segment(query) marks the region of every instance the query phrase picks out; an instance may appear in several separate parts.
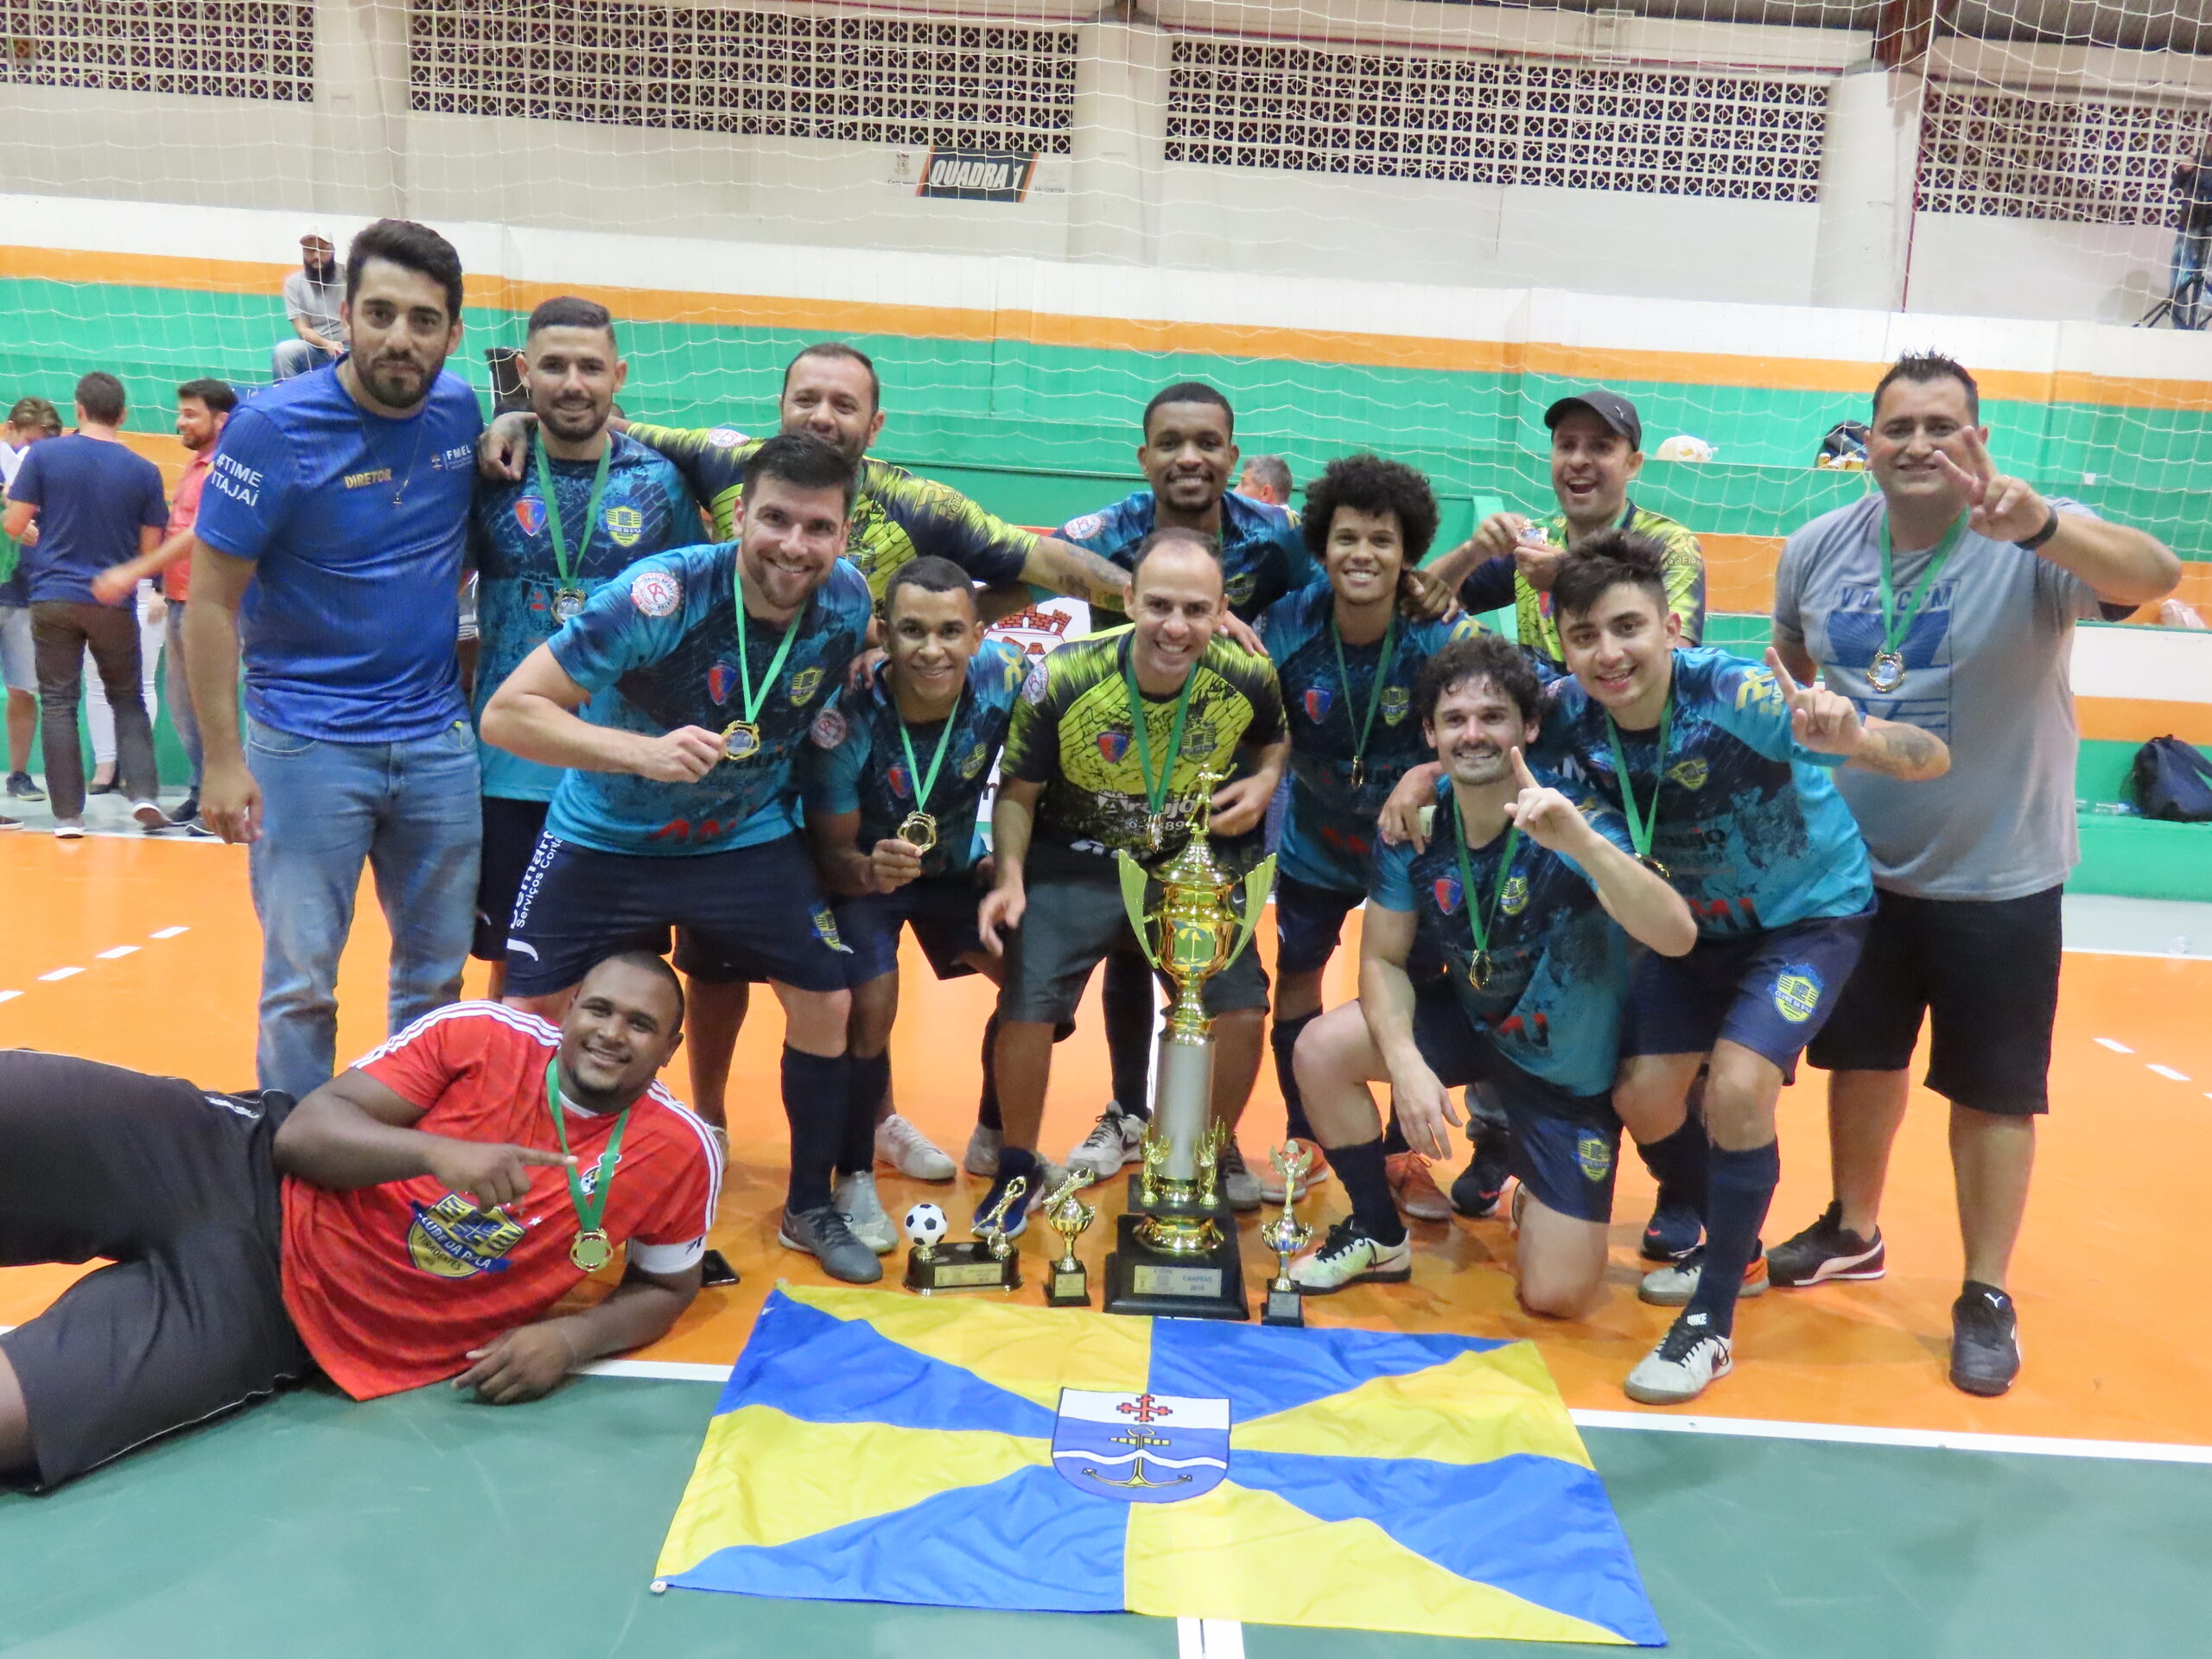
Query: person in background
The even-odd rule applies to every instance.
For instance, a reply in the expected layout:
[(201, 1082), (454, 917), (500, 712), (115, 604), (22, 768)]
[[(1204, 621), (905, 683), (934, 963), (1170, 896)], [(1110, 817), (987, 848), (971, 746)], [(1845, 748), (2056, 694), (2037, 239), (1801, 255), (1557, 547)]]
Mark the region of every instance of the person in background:
[(1294, 480), (1287, 462), (1280, 455), (1263, 454), (1246, 458), (1236, 492), (1254, 500), (1284, 508), (1289, 507)]
[[(382, 219), (361, 230), (349, 248), (343, 315), (353, 350), (331, 373), (302, 376), (262, 393), (232, 416), (217, 449), (197, 518), (183, 645), (205, 751), (202, 817), (225, 841), (251, 844), (251, 884), (264, 938), (257, 1063), (262, 1084), (302, 1098), (332, 1077), (336, 1041), (336, 980), (365, 862), (372, 868), (391, 936), (387, 1014), (395, 1030), (456, 997), (473, 929), (480, 834), (479, 769), (454, 657), (461, 576), (480, 413), (473, 391), (443, 365), (460, 338), (462, 280), (459, 255), (441, 235), (416, 223)], [(246, 669), (245, 731), (240, 730), (238, 684), (241, 655)]]
[[(11, 800), (41, 801), (47, 798), (29, 774), (29, 757), (38, 722), (39, 704), (27, 574), (21, 568), (21, 549), (12, 536), (0, 538), (0, 676), (6, 688), (7, 795)], [(25, 396), (11, 406), (4, 429), (0, 430), (0, 496), (12, 485), (23, 454), (32, 442), (60, 435), (63, 428), (55, 407), (46, 398)], [(0, 829), (12, 827), (13, 821), (0, 822)]]
[(97, 601), (91, 583), (107, 567), (157, 546), (167, 516), (159, 471), (119, 440), (126, 410), (124, 387), (113, 375), (95, 371), (79, 380), (75, 395), (79, 431), (33, 446), (16, 469), (3, 522), (5, 532), (21, 542), (36, 519), (39, 534), (25, 552), (42, 715), (42, 752), (58, 838), (82, 837), (85, 790), (79, 718), (85, 653), (89, 646), (115, 713), (121, 775), (135, 820), (149, 830), (167, 824), (158, 804), (150, 719), (140, 689), (140, 646), (136, 615)]
[(153, 552), (101, 573), (92, 586), (102, 603), (118, 603), (143, 580), (159, 575), (165, 607), (162, 662), (167, 708), (190, 767), (188, 798), (169, 816), (169, 823), (207, 833), (197, 819), (204, 760), (198, 724), (193, 711), (183, 659), (182, 626), (189, 587), (189, 557), (200, 502), (215, 448), (238, 398), (229, 384), (217, 378), (199, 378), (177, 388), (176, 433), (191, 457), (172, 497), (165, 539)]
[[(154, 582), (141, 580), (118, 600), (99, 601), (128, 609), (135, 620), (138, 633), (141, 697), (151, 724), (158, 710), (161, 658), (167, 606)], [(83, 710), (85, 730), (93, 759), (93, 770), (86, 789), (87, 797), (119, 793), (117, 735), (113, 711), (89, 650), (85, 658), (86, 683)], [(165, 825), (148, 826), (150, 834)]]
[(2180, 199), (2179, 220), (2171, 256), (2167, 299), (2173, 308), (2174, 327), (2192, 330), (2201, 327), (2209, 315), (2202, 294), (2209, 250), (2212, 250), (2212, 140), (2208, 140), (2195, 157), (2181, 162), (2176, 168), (2171, 185), (2172, 193)]
[(347, 286), (338, 268), (332, 243), (319, 234), (310, 233), (301, 238), (302, 268), (286, 276), (282, 294), (294, 337), (277, 342), (272, 353), (272, 377), (280, 383), (337, 361), (346, 351), (342, 308)]

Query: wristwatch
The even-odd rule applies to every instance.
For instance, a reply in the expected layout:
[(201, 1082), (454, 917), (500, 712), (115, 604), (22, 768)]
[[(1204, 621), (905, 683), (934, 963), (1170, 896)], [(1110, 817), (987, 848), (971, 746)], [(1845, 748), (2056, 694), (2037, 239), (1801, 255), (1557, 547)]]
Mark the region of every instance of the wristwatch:
[(2037, 552), (2055, 536), (2060, 526), (2060, 515), (2056, 508), (2050, 508), (2048, 519), (2042, 527), (2030, 537), (2018, 541), (2015, 544), (2024, 551)]

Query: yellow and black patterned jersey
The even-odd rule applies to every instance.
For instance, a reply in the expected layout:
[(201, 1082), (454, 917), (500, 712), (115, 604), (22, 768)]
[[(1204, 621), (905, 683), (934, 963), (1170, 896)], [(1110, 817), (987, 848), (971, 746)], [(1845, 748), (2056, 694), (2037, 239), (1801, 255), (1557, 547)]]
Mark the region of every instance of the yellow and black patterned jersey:
[[(1656, 541), (1664, 550), (1662, 570), (1669, 608), (1681, 620), (1684, 645), (1699, 645), (1706, 619), (1706, 575), (1700, 544), (1694, 533), (1676, 520), (1628, 503), (1617, 527)], [(1549, 593), (1540, 593), (1516, 572), (1513, 582), (1519, 644), (1538, 652), (1554, 664), (1564, 663), (1563, 650)], [(1568, 545), (1568, 526), (1565, 515), (1560, 512), (1546, 522), (1554, 546)]]
[[(1016, 703), (1002, 758), (1002, 775), (1041, 785), (1030, 862), (1039, 870), (1109, 869), (1113, 851), (1151, 857), (1145, 830), (1151, 808), (1134, 731), (1127, 664), (1134, 630), (1126, 626), (1059, 647), (1038, 660)], [(1239, 747), (1264, 747), (1282, 735), (1284, 714), (1272, 664), (1217, 635), (1194, 670), (1182, 746), (1168, 779), (1165, 808), (1171, 826), (1183, 821), (1203, 772), (1231, 774)], [(1146, 741), (1155, 781), (1168, 753), (1177, 699), (1143, 697)], [(1171, 830), (1160, 852), (1170, 855), (1181, 846), (1180, 833)]]
[[(992, 515), (957, 491), (870, 456), (861, 461), (846, 554), (858, 566), (879, 601), (896, 570), (919, 556), (947, 557), (986, 587), (1018, 582), (1035, 545), (1036, 537)], [(716, 541), (734, 540), (736, 509), (743, 491), (744, 466), (762, 442), (729, 428), (682, 429), (632, 423), (627, 435), (657, 450), (671, 461), (711, 515)]]

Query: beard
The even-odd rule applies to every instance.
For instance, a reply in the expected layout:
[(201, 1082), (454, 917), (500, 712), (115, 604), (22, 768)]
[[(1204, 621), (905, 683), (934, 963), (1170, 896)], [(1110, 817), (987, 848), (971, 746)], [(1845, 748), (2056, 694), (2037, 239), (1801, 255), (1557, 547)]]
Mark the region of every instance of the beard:
[(378, 404), (394, 410), (412, 410), (423, 403), (442, 365), (430, 365), (416, 378), (408, 371), (416, 366), (412, 360), (380, 357), (365, 362), (355, 358), (356, 372), (365, 390)]

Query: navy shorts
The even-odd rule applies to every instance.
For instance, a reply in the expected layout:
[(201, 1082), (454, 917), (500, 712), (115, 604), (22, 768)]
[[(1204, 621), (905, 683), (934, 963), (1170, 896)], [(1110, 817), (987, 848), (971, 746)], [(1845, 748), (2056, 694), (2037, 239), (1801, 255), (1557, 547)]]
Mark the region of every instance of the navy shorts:
[(977, 928), (977, 912), (984, 892), (966, 871), (943, 876), (917, 879), (887, 894), (871, 894), (837, 901), (834, 907), (842, 939), (852, 953), (848, 963), (850, 982), (857, 987), (896, 969), (901, 928), (911, 925), (938, 979), (945, 981), (976, 971), (959, 958), (984, 949)]
[(1873, 912), (1872, 907), (1849, 916), (1811, 918), (1738, 938), (1700, 938), (1689, 954), (1676, 958), (1646, 951), (1634, 967), (1628, 1033), (1623, 1051), (1628, 1055), (1705, 1054), (1724, 1038), (1763, 1056), (1789, 1076), (1800, 1052), (1821, 1032), (1857, 964)]
[(810, 992), (845, 989), (850, 953), (842, 943), (834, 914), (816, 885), (813, 864), (798, 835), (722, 852), (671, 856), (610, 854), (575, 846), (550, 834), (543, 836), (522, 880), (508, 940), (506, 994), (540, 996), (573, 987), (598, 959), (671, 925), (690, 931), (702, 949), (720, 959), (756, 963), (763, 977)]
[(1365, 895), (1317, 887), (1287, 875), (1278, 875), (1274, 891), (1278, 943), (1276, 974), (1281, 976), (1319, 971), (1326, 964), (1340, 941), (1344, 918), (1363, 902)]
[(482, 834), (475, 929), (470, 955), (480, 961), (504, 962), (515, 899), (542, 835), (550, 804), (543, 801), (486, 797), (481, 801)]
[(1930, 1055), (1926, 1084), (1931, 1090), (1969, 1109), (1998, 1116), (2032, 1116), (2048, 1110), (2048, 1073), (2062, 963), (2062, 887), (2021, 897), (1993, 901), (1927, 899), (1883, 891), (1859, 959), (1825, 1029), (1807, 1050), (1808, 1064), (1830, 1071), (1904, 1071), (1911, 1063), (1924, 1020), (1930, 1027)]
[(1510, 1170), (1548, 1210), (1573, 1218), (1603, 1224), (1610, 1221), (1622, 1126), (1611, 1106), (1610, 1093), (1580, 1096), (1530, 1073), (1503, 1056), (1491, 1038), (1471, 1023), (1449, 982), (1438, 978), (1421, 987), (1416, 994), (1413, 1034), (1422, 1058), (1447, 1088), (1478, 1083), (1489, 1084), (1510, 1126)]
[[(1047, 876), (1028, 881), (1024, 919), (1007, 944), (1006, 975), (997, 1009), (1002, 1021), (1062, 1024), (1071, 1021), (1093, 969), (1110, 955), (1145, 962), (1117, 883), (1092, 875)], [(1203, 1006), (1210, 1016), (1247, 1008), (1265, 1010), (1268, 1005), (1268, 981), (1255, 950), (1249, 945), (1228, 967), (1205, 982)]]

